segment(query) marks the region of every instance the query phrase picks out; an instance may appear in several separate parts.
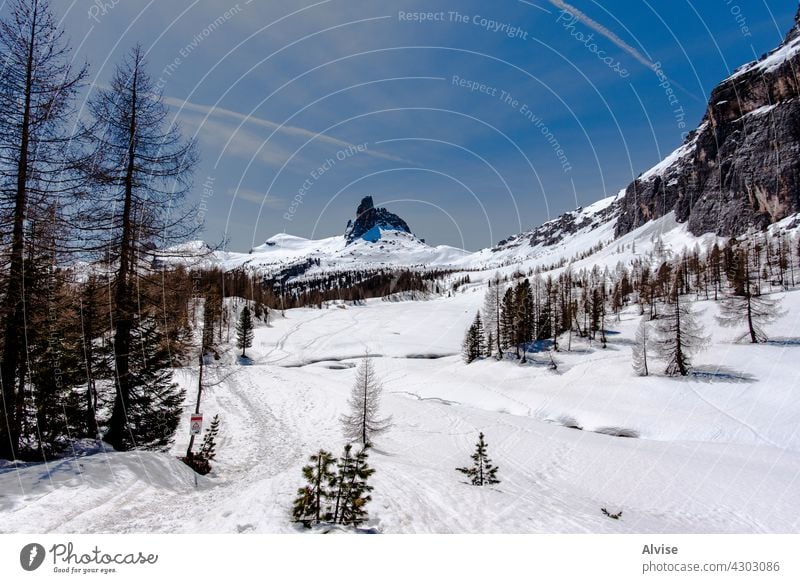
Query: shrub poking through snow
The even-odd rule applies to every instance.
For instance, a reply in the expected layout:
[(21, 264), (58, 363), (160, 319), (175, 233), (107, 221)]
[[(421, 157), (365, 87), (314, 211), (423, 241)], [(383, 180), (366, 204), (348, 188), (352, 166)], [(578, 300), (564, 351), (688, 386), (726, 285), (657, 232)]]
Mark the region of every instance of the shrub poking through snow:
[(467, 467), (457, 468), (455, 469), (469, 477), (472, 485), (479, 486), (498, 484), (501, 481), (496, 476), (498, 469), (487, 456), (487, 449), (488, 445), (484, 439), (484, 435), (481, 431), (476, 447), (476, 451), (471, 457), (473, 461), (473, 467)]

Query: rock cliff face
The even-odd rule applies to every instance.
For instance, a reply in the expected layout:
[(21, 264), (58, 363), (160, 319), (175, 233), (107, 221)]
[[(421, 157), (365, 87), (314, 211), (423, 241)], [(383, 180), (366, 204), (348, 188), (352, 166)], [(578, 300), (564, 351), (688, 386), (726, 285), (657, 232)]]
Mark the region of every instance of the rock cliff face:
[(626, 190), (616, 228), (618, 236), (629, 232), (644, 223), (674, 210), (678, 221), (688, 223), (689, 230), (696, 235), (711, 231), (723, 236), (736, 236), (751, 227), (762, 227), (800, 211), (800, 47), (800, 11), (794, 26), (780, 46), (759, 60), (741, 67), (712, 92), (703, 122), (669, 158), (634, 181)]
[(411, 233), (409, 226), (403, 219), (383, 208), (375, 208), (372, 197), (367, 195), (361, 201), (358, 207), (355, 220), (348, 221), (344, 235), (348, 243), (360, 238), (370, 241), (375, 241), (379, 239), (381, 230), (392, 230)]

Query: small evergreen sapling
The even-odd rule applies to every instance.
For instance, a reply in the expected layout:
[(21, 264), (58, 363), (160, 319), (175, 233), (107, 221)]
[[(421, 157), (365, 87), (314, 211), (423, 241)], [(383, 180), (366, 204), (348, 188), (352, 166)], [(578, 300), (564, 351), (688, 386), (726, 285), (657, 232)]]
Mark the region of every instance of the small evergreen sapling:
[(195, 471), (202, 475), (206, 475), (211, 471), (212, 467), (210, 462), (214, 460), (216, 455), (216, 439), (219, 433), (220, 418), (218, 414), (213, 417), (209, 428), (205, 430), (200, 450), (196, 453), (189, 452), (186, 457), (181, 459)]
[(246, 358), (246, 349), (252, 346), (254, 336), (253, 329), (254, 327), (249, 307), (245, 306), (242, 311), (240, 317), (236, 330), (237, 332), (237, 347), (242, 349), (242, 357)]
[(455, 469), (469, 477), (472, 485), (479, 486), (498, 484), (501, 481), (496, 476), (498, 469), (487, 456), (487, 449), (488, 445), (484, 439), (484, 435), (481, 431), (476, 447), (476, 451), (471, 457), (474, 463), (472, 467), (457, 468)]
[(337, 478), (331, 466), (336, 462), (329, 452), (322, 450), (311, 456), (309, 464), (301, 470), (308, 484), (298, 489), (298, 497), (294, 500), (293, 515), (294, 521), (300, 522), (307, 527), (324, 522), (330, 522), (334, 516), (331, 506), (331, 501), (337, 482)]
[(370, 468), (367, 463), (367, 450), (369, 446), (365, 446), (353, 457), (352, 452), (352, 445), (346, 444), (342, 457), (338, 461), (337, 483), (333, 521), (338, 524), (358, 526), (367, 519), (366, 505), (371, 499), (370, 493), (374, 488), (367, 483), (369, 477), (374, 473), (374, 469)]
[(485, 332), (481, 317), (480, 312), (477, 312), (474, 321), (469, 327), (462, 346), (462, 355), (466, 363), (468, 364), (480, 358), (489, 353), (485, 337)]
[[(219, 433), (219, 425), (220, 423), (219, 416), (217, 413), (213, 418), (209, 428), (206, 429), (199, 453), (195, 457), (196, 468), (200, 474), (207, 474), (212, 470), (210, 462), (214, 460), (216, 455), (216, 439)], [(204, 466), (198, 469), (198, 465)]]

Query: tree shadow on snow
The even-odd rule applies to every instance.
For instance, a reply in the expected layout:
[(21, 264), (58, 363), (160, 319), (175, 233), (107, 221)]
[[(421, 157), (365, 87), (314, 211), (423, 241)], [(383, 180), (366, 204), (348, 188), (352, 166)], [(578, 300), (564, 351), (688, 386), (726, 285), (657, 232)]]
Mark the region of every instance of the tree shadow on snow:
[(690, 372), (690, 378), (700, 381), (710, 383), (718, 382), (725, 383), (750, 383), (755, 382), (756, 378), (752, 375), (734, 370), (723, 366), (696, 366)]
[(640, 433), (635, 430), (613, 426), (603, 427), (592, 430), (596, 433), (614, 437), (627, 438), (631, 438), (635, 439), (640, 437)]
[(548, 419), (548, 421), (555, 423), (562, 426), (566, 428), (578, 430), (583, 430), (583, 427), (575, 418), (568, 415), (563, 415), (553, 419)]
[(777, 337), (768, 339), (765, 344), (769, 345), (786, 346), (796, 346), (800, 347), (800, 338), (796, 337)]

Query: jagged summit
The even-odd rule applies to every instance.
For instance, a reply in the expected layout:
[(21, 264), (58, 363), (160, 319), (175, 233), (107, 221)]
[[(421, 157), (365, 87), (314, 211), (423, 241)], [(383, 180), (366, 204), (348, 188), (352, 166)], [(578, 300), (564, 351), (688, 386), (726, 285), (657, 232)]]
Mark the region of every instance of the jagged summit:
[(800, 212), (800, 97), (800, 84), (796, 72), (800, 66), (800, 11), (794, 25), (782, 44), (759, 59), (739, 68), (712, 91), (704, 118), (698, 128), (690, 134), (684, 144), (654, 168), (643, 174), (627, 187), (616, 231), (617, 236), (628, 233), (647, 222), (674, 211), (678, 223), (686, 223), (689, 231), (695, 235), (712, 232), (722, 236), (740, 235), (753, 227), (761, 228)]
[(787, 35), (784, 41), (784, 45), (789, 43), (794, 40), (800, 37), (800, 4), (798, 7), (798, 11), (795, 16), (794, 25)]
[(372, 196), (365, 196), (361, 201), (357, 209), (355, 220), (349, 220), (344, 235), (348, 243), (361, 239), (374, 242), (381, 238), (381, 231), (399, 231), (411, 234), (409, 226), (402, 218), (384, 208), (375, 208)]

